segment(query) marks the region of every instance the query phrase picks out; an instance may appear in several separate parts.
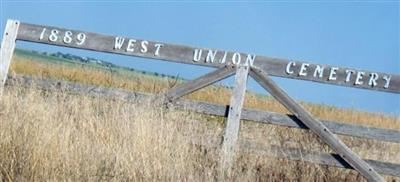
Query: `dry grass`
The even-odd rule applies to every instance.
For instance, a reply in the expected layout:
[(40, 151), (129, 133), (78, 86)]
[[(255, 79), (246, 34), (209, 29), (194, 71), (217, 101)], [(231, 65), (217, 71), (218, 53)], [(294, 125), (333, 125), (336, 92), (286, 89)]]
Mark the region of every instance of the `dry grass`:
[[(190, 144), (193, 140), (205, 143), (213, 143), (209, 137), (217, 141), (221, 136), (223, 126), (222, 122), (209, 122), (223, 119), (216, 117), (206, 117), (183, 111), (153, 107), (151, 102), (132, 103), (116, 98), (106, 98), (90, 97), (84, 94), (70, 95), (63, 92), (48, 92), (32, 88), (24, 89), (19, 86), (6, 88), (0, 107), (0, 139), (0, 180), (11, 181), (215, 181), (220, 173), (218, 169), (218, 149)], [(250, 154), (238, 154), (233, 175), (229, 180), (238, 181), (363, 181), (362, 177), (354, 171), (270, 158), (250, 152)], [(247, 122), (241, 125), (241, 138), (255, 142), (265, 147), (272, 145), (287, 147), (297, 147), (310, 150), (329, 151), (327, 147), (323, 145), (310, 132)], [(360, 155), (367, 158), (376, 158), (393, 162), (400, 162), (398, 154), (400, 146), (395, 144), (364, 141), (365, 145), (360, 145), (356, 139), (343, 138)], [(393, 152), (381, 151), (382, 146)], [(388, 180), (397, 180), (387, 176)]]
[[(6, 88), (0, 104), (0, 181), (216, 181), (220, 172), (218, 166), (219, 149), (205, 145), (194, 145), (191, 141), (199, 141), (204, 144), (218, 142), (222, 135), (224, 118), (200, 115), (184, 111), (155, 107), (152, 102), (134, 103), (116, 98), (101, 98), (88, 96), (83, 93), (70, 95), (63, 92), (49, 92), (34, 88), (25, 88), (17, 85)], [(269, 158), (248, 150), (237, 153), (233, 175), (227, 181), (364, 181), (362, 177), (354, 171), (279, 159)], [(11, 67), (15, 73), (75, 81), (91, 84), (116, 87), (139, 91), (159, 92), (172, 86), (168, 80), (149, 76), (135, 75), (123, 72), (111, 72), (83, 66), (77, 67), (66, 65), (52, 65), (16, 56)], [(309, 151), (330, 152), (332, 151), (309, 131), (242, 121), (239, 139), (251, 141), (262, 147), (278, 146), (283, 147), (293, 147)], [(304, 104), (313, 113), (319, 117), (334, 120), (352, 121), (356, 123), (386, 128), (399, 129), (399, 119), (371, 113), (363, 113), (316, 105)], [(359, 139), (348, 137), (340, 137), (358, 154), (364, 158), (400, 163), (400, 144)], [(211, 87), (189, 96), (190, 98), (221, 103), (228, 103), (230, 89), (220, 87)], [(249, 93), (246, 98), (248, 107), (286, 112), (280, 105), (271, 99)], [(388, 181), (400, 181), (400, 179), (385, 176)], [(217, 92), (225, 97), (216, 97)]]

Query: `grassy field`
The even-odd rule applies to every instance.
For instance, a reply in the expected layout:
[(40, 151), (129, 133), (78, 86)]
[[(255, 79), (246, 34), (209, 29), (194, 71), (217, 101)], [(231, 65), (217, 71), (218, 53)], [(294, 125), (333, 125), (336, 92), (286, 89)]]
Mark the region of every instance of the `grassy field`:
[[(35, 88), (26, 88), (17, 85), (6, 88), (0, 104), (0, 181), (216, 181), (220, 172), (218, 166), (219, 149), (191, 144), (193, 140), (210, 143), (209, 136), (217, 140), (222, 136), (224, 118), (196, 114), (184, 111), (154, 107), (152, 102), (132, 103), (116, 98), (94, 98), (83, 93), (71, 95), (60, 92), (48, 92)], [(172, 79), (146, 75), (119, 68), (109, 69), (83, 64), (77, 65), (53, 60), (58, 58), (48, 57), (44, 60), (29, 54), (15, 54), (11, 67), (11, 74), (19, 74), (80, 82), (86, 84), (98, 85), (145, 92), (159, 93), (178, 84)], [(246, 151), (237, 153), (233, 175), (227, 181), (364, 181), (362, 177), (354, 171), (266, 157)], [(240, 138), (254, 142), (263, 147), (274, 145), (284, 147), (293, 147), (309, 151), (332, 152), (329, 148), (308, 131), (242, 121)], [(329, 106), (301, 103), (315, 115), (320, 118), (391, 129), (400, 129), (400, 119), (380, 114), (346, 110)], [(400, 144), (383, 142), (340, 136), (355, 152), (364, 158), (400, 163)], [(212, 86), (186, 97), (193, 99), (225, 104), (229, 102), (230, 88), (218, 86)], [(286, 113), (286, 110), (271, 98), (247, 92), (245, 106), (258, 109)], [(388, 181), (400, 181), (400, 179), (386, 176)]]

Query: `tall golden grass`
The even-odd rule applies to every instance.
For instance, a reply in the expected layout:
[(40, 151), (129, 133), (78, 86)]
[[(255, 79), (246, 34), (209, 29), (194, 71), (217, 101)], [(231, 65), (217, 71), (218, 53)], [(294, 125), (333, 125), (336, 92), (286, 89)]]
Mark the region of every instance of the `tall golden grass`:
[[(0, 104), (0, 181), (192, 181), (216, 181), (220, 172), (218, 166), (219, 148), (207, 147), (207, 144), (220, 140), (223, 128), (223, 122), (209, 122), (222, 119), (217, 117), (206, 117), (184, 111), (154, 107), (152, 102), (133, 103), (117, 98), (90, 97), (84, 93), (71, 95), (64, 92), (49, 92), (34, 88), (25, 88), (17, 85), (6, 88)], [(229, 177), (229, 181), (366, 181), (354, 171), (271, 158), (249, 151), (242, 151), (237, 153), (233, 175)], [(275, 145), (286, 147), (295, 147), (312, 151), (331, 151), (312, 134), (304, 130), (292, 129), (249, 122), (244, 122), (241, 126), (240, 139), (245, 139), (264, 147)], [(357, 153), (364, 158), (375, 159), (400, 163), (400, 146), (395, 144), (362, 140), (346, 137), (342, 138)], [(386, 176), (387, 180), (399, 181), (400, 179)], [(199, 141), (205, 145), (192, 144), (193, 140)]]
[[(221, 140), (224, 118), (201, 115), (179, 110), (156, 107), (151, 101), (139, 103), (134, 103), (116, 98), (107, 98), (93, 97), (82, 93), (70, 95), (65, 92), (49, 92), (34, 87), (25, 89), (22, 85), (15, 85), (6, 88), (0, 104), (0, 181), (216, 181), (221, 173), (218, 167), (219, 149), (207, 145)], [(268, 157), (247, 149), (237, 153), (232, 176), (227, 181), (366, 181), (355, 171)], [(46, 63), (20, 56), (14, 56), (11, 74), (22, 74), (55, 79), (68, 80), (97, 85), (122, 88), (130, 90), (158, 93), (175, 85), (171, 80), (121, 71), (114, 72), (96, 68)], [(246, 140), (267, 148), (273, 145), (288, 148), (297, 148), (308, 151), (333, 152), (309, 131), (242, 121), (239, 140)], [(399, 119), (379, 114), (361, 112), (305, 103), (301, 103), (320, 118), (392, 129), (399, 129)], [(340, 136), (349, 147), (363, 158), (400, 163), (400, 144)], [(231, 90), (223, 87), (213, 86), (188, 96), (189, 98), (217, 103), (228, 103)], [(248, 92), (245, 106), (284, 113), (288, 112), (271, 98)], [(400, 181), (400, 179), (386, 176), (388, 181)], [(194, 145), (192, 141), (198, 141), (204, 145)]]

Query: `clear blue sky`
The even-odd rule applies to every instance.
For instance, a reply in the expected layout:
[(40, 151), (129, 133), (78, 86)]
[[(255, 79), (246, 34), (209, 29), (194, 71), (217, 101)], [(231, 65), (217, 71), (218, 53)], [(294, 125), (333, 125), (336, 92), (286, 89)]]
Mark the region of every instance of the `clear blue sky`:
[[(174, 2), (132, 3), (125, 1), (75, 1), (71, 2), (63, 1), (7, 1), (1, 0), (1, 36), (7, 19), (15, 19), (25, 22), (57, 26), (68, 28), (116, 35), (120, 35), (167, 42), (251, 53), (267, 56), (307, 61), (314, 63), (326, 64), (384, 72), (400, 74), (399, 2), (369, 2), (365, 3), (339, 2), (332, 3), (320, 2), (308, 2), (298, 3), (290, 2), (276, 3), (260, 2), (254, 3), (242, 2), (236, 3), (218, 2), (178, 3)], [(400, 117), (400, 95), (366, 90), (335, 86), (288, 79), (276, 78), (275, 80), (292, 96), (297, 99), (317, 103), (323, 103), (340, 107), (353, 108), (368, 111), (389, 113)], [(206, 68), (131, 57), (86, 51), (29, 43), (18, 43), (16, 47), (54, 52), (59, 51), (98, 58), (121, 65), (184, 77), (189, 79), (194, 78), (211, 70)], [(252, 80), (249, 84), (249, 89), (262, 93), (267, 93)], [(232, 78), (226, 82), (232, 82)]]

